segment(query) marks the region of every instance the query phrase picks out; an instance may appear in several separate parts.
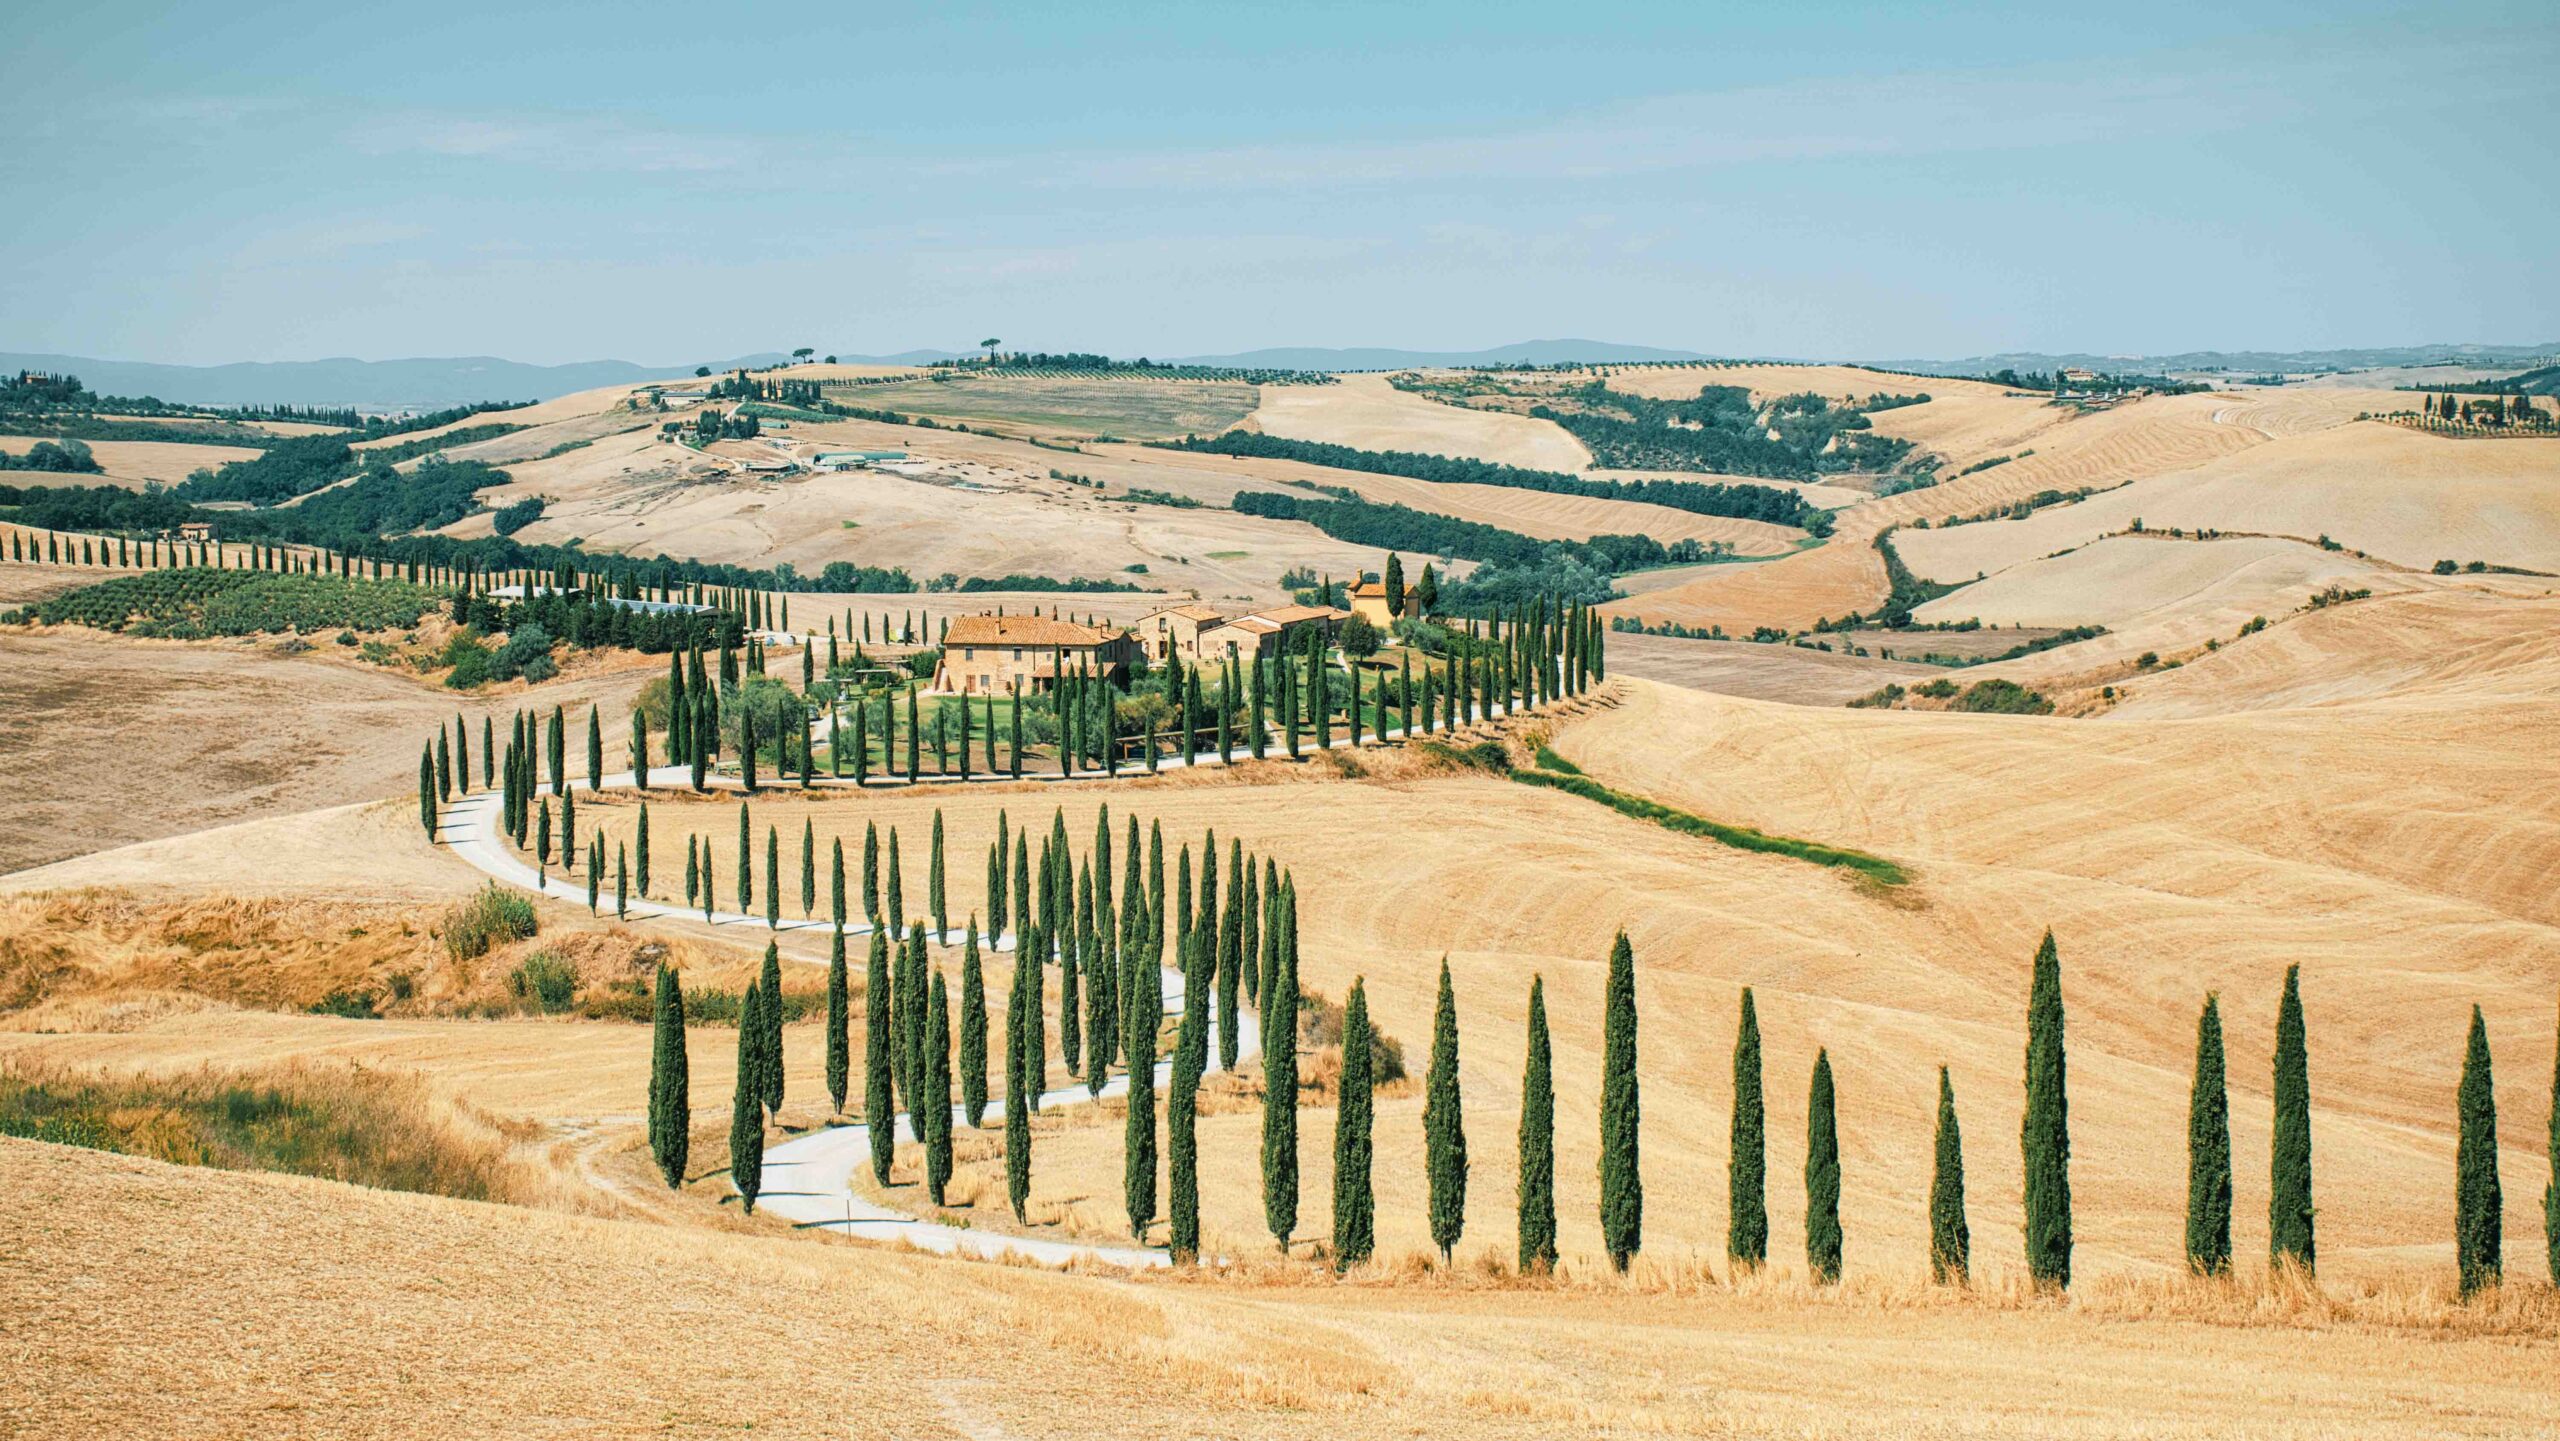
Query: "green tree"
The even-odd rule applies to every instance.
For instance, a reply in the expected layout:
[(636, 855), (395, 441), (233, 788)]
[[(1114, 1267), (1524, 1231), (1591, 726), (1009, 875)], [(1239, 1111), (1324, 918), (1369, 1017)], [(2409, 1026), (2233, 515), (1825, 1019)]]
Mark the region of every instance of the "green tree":
[(2057, 949), (2051, 931), (2046, 932), (2033, 963), (2025, 1073), (2025, 1102), (2022, 1138), (2026, 1251), (2030, 1278), (2038, 1287), (2069, 1287), (2072, 1246), (2063, 1000)]
[(1554, 1151), (1554, 1110), (1551, 1051), (1541, 977), (1534, 976), (1528, 1009), (1526, 1054), (1518, 1148), (1520, 1159), (1518, 1187), (1518, 1266), (1522, 1272), (1551, 1271), (1558, 1257), (1555, 1206)]
[(936, 1207), (944, 1205), (947, 1184), (953, 1168), (951, 1092), (952, 1038), (946, 986), (941, 972), (936, 966), (929, 977), (929, 991), (923, 1027), (923, 1105), (910, 1111), (925, 1146), (928, 1190)]
[(2189, 1122), (2189, 1180), (2185, 1243), (2187, 1264), (2195, 1275), (2216, 1275), (2228, 1271), (2232, 1254), (2233, 1180), (2223, 1033), (2217, 997), (2209, 993), (2199, 1020)]
[(1267, 1227), (1285, 1255), (1294, 1231), (1298, 1206), (1296, 1017), (1298, 1009), (1294, 881), (1283, 879), (1273, 893), (1275, 901), (1270, 929), (1276, 940), (1272, 972), (1264, 987), (1264, 1100), (1262, 1166)]
[(1833, 1284), (1840, 1278), (1843, 1254), (1843, 1238), (1839, 1210), (1841, 1177), (1833, 1074), (1825, 1049), (1818, 1051), (1810, 1089), (1805, 1177), (1807, 1197), (1806, 1241), (1809, 1272), (1817, 1284)]
[(676, 971), (662, 964), (657, 972), (653, 1005), (653, 1041), (648, 1130), (652, 1153), (670, 1189), (682, 1186), (689, 1153), (689, 1068), (681, 987)]
[(1162, 971), (1143, 957), (1133, 965), (1129, 999), (1123, 1018), (1125, 1033), (1123, 1048), (1128, 1058), (1124, 1190), (1132, 1236), (1143, 1237), (1156, 1216), (1158, 1159), (1156, 1131), (1157, 1111), (1154, 1084), (1156, 1037), (1162, 1014)]
[(602, 789), (603, 748), (599, 707), (591, 704), (587, 740), (587, 758), (591, 793)]
[(778, 930), (781, 903), (778, 828), (769, 825), (765, 855), (765, 908), (769, 931)]
[(1345, 1006), (1340, 1084), (1334, 1154), (1333, 1246), (1335, 1270), (1341, 1271), (1368, 1259), (1375, 1249), (1372, 1173), (1374, 1096), (1372, 1046), (1364, 981), (1355, 979)]
[(861, 884), (866, 922), (876, 930), (881, 921), (879, 891), (879, 842), (876, 822), (867, 822), (863, 851)]
[(732, 1183), (748, 1214), (752, 1214), (761, 1183), (764, 1109), (761, 1101), (760, 1046), (763, 1004), (757, 987), (751, 985), (742, 1004), (739, 1031), (737, 1070), (730, 1135), (730, 1167)]
[(2555, 1047), (2555, 1060), (2548, 1118), (2549, 1131), (2546, 1155), (2551, 1169), (2551, 1179), (2547, 1182), (2544, 1199), (2547, 1263), (2549, 1273), (2555, 1287), (2560, 1287), (2560, 1047)]
[(832, 842), (830, 877), (830, 899), (832, 924), (840, 933), (848, 923), (845, 864), (842, 838), (837, 836)]
[(2273, 1263), (2292, 1262), (2308, 1272), (2317, 1268), (2306, 1036), (2298, 982), (2299, 966), (2290, 966), (2287, 972), (2277, 1022), (2273, 1088), (2274, 1108), (2270, 1203), (2270, 1253)]
[(2482, 1012), (2473, 1006), (2465, 1059), (2458, 1091), (2457, 1195), (2455, 1224), (2459, 1285), (2465, 1298), (2486, 1287), (2496, 1286), (2502, 1278), (2503, 1202), (2497, 1166), (2497, 1127), (2490, 1051)]
[(767, 1110), (777, 1116), (784, 1100), (783, 1019), (782, 988), (777, 946), (769, 940), (760, 977), (765, 1006), (760, 1072)]
[(1729, 1175), (1728, 1259), (1736, 1269), (1757, 1268), (1766, 1262), (1767, 1246), (1765, 1110), (1761, 1045), (1753, 990), (1744, 987), (1733, 1062), (1733, 1109), (1730, 1124)]
[(1942, 1064), (1935, 1141), (1935, 1154), (1929, 1206), (1931, 1230), (1930, 1263), (1934, 1283), (1966, 1285), (1970, 1267), (1970, 1235), (1966, 1216), (1965, 1187), (1961, 1132), (1947, 1067)]
[(1599, 1167), (1603, 1242), (1614, 1268), (1623, 1272), (1641, 1245), (1643, 1194), (1639, 1150), (1640, 1110), (1637, 1069), (1637, 1020), (1632, 952), (1623, 930), (1615, 938), (1610, 957), (1605, 1007)]
[(971, 918), (965, 934), (961, 987), (960, 1052), (960, 1080), (963, 1106), (971, 1128), (982, 1128), (988, 1100), (988, 1016), (985, 999), (983, 970), (975, 917)]
[(1392, 617), (1402, 617), (1407, 611), (1406, 588), (1400, 555), (1390, 552), (1384, 567), (1383, 584), (1388, 612)]
[(1447, 1265), (1462, 1234), (1469, 1165), (1461, 1108), (1458, 1026), (1450, 968), (1444, 955), (1435, 1014), (1432, 1053), (1427, 1077), (1424, 1117), (1431, 1236)]
[(928, 909), (932, 919), (935, 943), (945, 943), (949, 930), (946, 905), (944, 824), (942, 810), (938, 807), (934, 811), (929, 862), (928, 895)]
[(804, 829), (800, 860), (800, 897), (805, 918), (813, 916), (816, 902), (816, 871), (813, 821), (804, 817)]
[(1197, 1122), (1197, 1091), (1208, 1053), (1206, 1032), (1209, 1022), (1206, 973), (1212, 953), (1213, 939), (1205, 926), (1189, 938), (1184, 957), (1184, 1007), (1176, 1043), (1167, 1102), (1167, 1145), (1169, 1156), (1169, 1248), (1178, 1262), (1196, 1259), (1200, 1244), (1198, 1194)]
[(895, 1106), (892, 1079), (892, 1023), (890, 1013), (891, 988), (886, 934), (876, 928), (871, 932), (866, 973), (866, 1065), (865, 1118), (875, 1182), (888, 1185), (894, 1151)]
[(1028, 994), (1026, 972), (1039, 963), (1027, 948), (1017, 947), (1013, 983), (1009, 991), (1009, 1011), (1006, 1035), (1005, 1150), (1009, 1203), (1018, 1221), (1025, 1220), (1030, 1181), (1029, 1102), (1024, 1089), (1024, 1044), (1023, 1005)]
[(850, 1074), (849, 1040), (850, 1010), (849, 980), (844, 931), (838, 926), (832, 933), (827, 991), (825, 1079), (834, 1113), (842, 1114), (849, 1094)]

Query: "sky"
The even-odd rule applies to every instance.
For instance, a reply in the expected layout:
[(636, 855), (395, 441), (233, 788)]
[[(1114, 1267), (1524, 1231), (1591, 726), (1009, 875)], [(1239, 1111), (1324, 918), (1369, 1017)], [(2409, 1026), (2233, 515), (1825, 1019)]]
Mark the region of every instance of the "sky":
[(2115, 354), (2560, 339), (2560, 5), (2253, 3), (2034, 6), (1467, 4), (646, 5), (226, 6), (92, 2), (27, 8), (9, 18), (0, 151), (0, 349), (177, 363), (484, 354), (540, 363), (606, 358), (672, 364), (799, 347), (867, 354), (974, 345), (1167, 356), (1297, 345), (1470, 349), (1532, 338), (1581, 337), (1737, 355), (1883, 359), (2033, 350)]

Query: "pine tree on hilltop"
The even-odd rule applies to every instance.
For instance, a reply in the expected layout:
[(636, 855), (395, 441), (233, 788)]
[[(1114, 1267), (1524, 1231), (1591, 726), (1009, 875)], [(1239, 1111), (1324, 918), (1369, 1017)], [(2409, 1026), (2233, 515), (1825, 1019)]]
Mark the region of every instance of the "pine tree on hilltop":
[(653, 1005), (653, 1040), (648, 1129), (652, 1153), (670, 1189), (682, 1186), (689, 1152), (689, 1069), (680, 981), (674, 969), (663, 965), (658, 968)]
[(1737, 1270), (1763, 1266), (1767, 1252), (1765, 1110), (1760, 1036), (1753, 990), (1744, 987), (1733, 1060), (1733, 1108), (1730, 1126), (1728, 1232), (1728, 1259)]
[(1833, 1073), (1825, 1050), (1819, 1050), (1811, 1081), (1808, 1120), (1808, 1145), (1805, 1175), (1807, 1198), (1806, 1242), (1809, 1272), (1817, 1284), (1833, 1284), (1839, 1279), (1843, 1257), (1843, 1237), (1839, 1212), (1841, 1176)]
[(1947, 1066), (1942, 1065), (1929, 1210), (1931, 1230), (1930, 1261), (1934, 1283), (1965, 1285), (1970, 1277), (1970, 1234), (1965, 1212), (1965, 1187), (1961, 1134)]
[(839, 926), (832, 933), (827, 989), (825, 1080), (834, 1114), (842, 1114), (849, 1094), (850, 1074), (849, 1040), (850, 1010), (849, 981), (844, 932)]
[(1554, 1184), (1554, 1123), (1551, 1048), (1544, 1003), (1542, 977), (1534, 976), (1528, 1008), (1526, 1055), (1518, 1146), (1520, 1165), (1518, 1188), (1518, 1267), (1522, 1273), (1552, 1270), (1558, 1258)]
[(2456, 1230), (2457, 1262), (2461, 1293), (2467, 1298), (2481, 1289), (2498, 1285), (2502, 1277), (2503, 1202), (2497, 1167), (2497, 1127), (2490, 1052), (2482, 1012), (2473, 1006), (2464, 1064), (2457, 1095), (2458, 1119)]
[(2069, 1152), (2063, 1005), (2057, 947), (2048, 930), (2034, 959), (2025, 1072), (2025, 1105), (2022, 1135), (2026, 1251), (2030, 1278), (2039, 1287), (2068, 1288), (2071, 1268), (2072, 1226), (2068, 1172)]
[(1431, 1237), (1447, 1266), (1462, 1235), (1469, 1163), (1461, 1109), (1458, 1026), (1450, 968), (1444, 955), (1435, 1014), (1432, 1053), (1427, 1077), (1424, 1119)]
[(951, 1094), (951, 1029), (945, 981), (937, 966), (931, 973), (924, 1025), (923, 1106), (913, 1112), (926, 1148), (928, 1190), (936, 1207), (944, 1205), (947, 1184), (953, 1168)]
[(2307, 1041), (2298, 983), (2299, 966), (2288, 967), (2277, 1023), (2273, 1091), (2274, 1102), (2270, 1202), (2270, 1256), (2273, 1264), (2293, 1263), (2307, 1272), (2316, 1270), (2316, 1243), (2307, 1062)]
[(764, 1110), (761, 1099), (759, 1034), (762, 1028), (762, 1003), (757, 987), (751, 985), (741, 1006), (736, 1077), (730, 1135), (730, 1168), (732, 1185), (742, 1200), (746, 1213), (752, 1215), (761, 1184)]
[(988, 1016), (985, 1000), (983, 970), (975, 918), (971, 919), (965, 932), (960, 1007), (960, 1078), (963, 1107), (970, 1127), (982, 1129), (988, 1100)]
[(1614, 941), (1610, 958), (1604, 1018), (1604, 1043), (1600, 1146), (1601, 1225), (1605, 1247), (1614, 1268), (1623, 1273), (1641, 1246), (1643, 1195), (1639, 1150), (1640, 1110), (1637, 1070), (1637, 1023), (1632, 952), (1623, 930)]
[(1363, 980), (1355, 979), (1345, 1006), (1335, 1148), (1333, 1261), (1337, 1273), (1366, 1260), (1374, 1251), (1374, 1196), (1372, 1184), (1374, 1093), (1371, 1035)]
[(885, 932), (875, 929), (871, 932), (866, 973), (866, 1065), (865, 1120), (875, 1182), (887, 1186), (893, 1157), (895, 1104), (892, 1085), (892, 1019), (889, 1011), (892, 992)]
[(2209, 993), (2199, 1020), (2189, 1123), (2189, 1182), (2185, 1245), (2188, 1268), (2196, 1275), (2218, 1275), (2230, 1269), (2232, 1250), (2233, 1181), (2223, 1033), (2217, 997)]

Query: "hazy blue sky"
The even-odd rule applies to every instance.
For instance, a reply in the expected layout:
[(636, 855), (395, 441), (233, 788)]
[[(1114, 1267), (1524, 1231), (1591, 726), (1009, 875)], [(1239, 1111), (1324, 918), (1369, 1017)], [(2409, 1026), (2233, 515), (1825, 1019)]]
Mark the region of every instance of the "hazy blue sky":
[(1463, 347), (1572, 335), (1729, 353), (1882, 358), (2018, 349), (2132, 351), (2560, 338), (2560, 4), (2039, 4), (2021, 7), (1513, 4), (590, 5), (94, 4), (20, 7), (4, 25), (0, 347), (176, 362), (487, 353), (543, 363), (608, 356), (661, 364), (808, 344), (852, 353), (1007, 342), (1164, 355), (1294, 344)]

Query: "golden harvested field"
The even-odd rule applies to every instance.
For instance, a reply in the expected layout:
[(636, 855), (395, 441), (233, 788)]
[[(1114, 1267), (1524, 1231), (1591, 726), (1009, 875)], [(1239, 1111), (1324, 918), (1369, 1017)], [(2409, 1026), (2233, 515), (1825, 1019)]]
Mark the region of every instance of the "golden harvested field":
[[(248, 447), (149, 441), (81, 440), (103, 468), (103, 473), (8, 472), (10, 484), (56, 486), (109, 484), (138, 489), (149, 481), (175, 485), (197, 469), (213, 469), (230, 462), (252, 458), (263, 452)], [(0, 452), (23, 454), (44, 438), (0, 435)]]
[(1589, 452), (1564, 428), (1527, 416), (1448, 405), (1394, 388), (1384, 375), (1351, 374), (1328, 386), (1265, 387), (1249, 427), (1275, 436), (1371, 449), (1395, 449), (1471, 458), (1535, 469), (1578, 473), (1593, 464)]
[(664, 663), (590, 677), (569, 676), (529, 690), (517, 682), (472, 699), (352, 660), (352, 652), (328, 645), (307, 655), (279, 653), (277, 640), (190, 642), (140, 640), (66, 627), (48, 631), (0, 633), (0, 791), (11, 795), (12, 826), (0, 827), (0, 868), (13, 870), (132, 841), (181, 835), (233, 821), (381, 796), (413, 794), (419, 744), (458, 712), (504, 716), (516, 705), (581, 709), (600, 699), (615, 713)]
[(1741, 364), (1728, 365), (1604, 367), (1606, 383), (1613, 389), (1658, 399), (1687, 399), (1709, 384), (1745, 387), (1760, 399), (1809, 392), (1837, 400), (1862, 399), (1877, 393), (1902, 394), (1928, 393), (1935, 399), (2003, 396), (2005, 388), (1976, 381), (1900, 374), (1844, 365)]
[(2209, 541), (2127, 535), (2100, 540), (2060, 556), (2023, 562), (1914, 610), (1915, 618), (1925, 623), (1979, 619), (1987, 625), (2066, 626), (2097, 623), (2118, 631), (2162, 623), (2194, 628), (2198, 643), (2207, 634), (2225, 636), (2253, 615), (2276, 617), (2302, 607), (2312, 595), (2330, 586), (2392, 591), (2433, 580), (2296, 541), (2271, 537), (2239, 537)]
[(1275, 391), (1320, 388), (1285, 386), (1264, 388), (1242, 382), (978, 375), (965, 373), (952, 377), (850, 387), (828, 396), (839, 403), (1000, 426), (1045, 437), (1113, 435), (1144, 440), (1226, 430), (1254, 412), (1259, 399)]
[[(2368, 421), (2260, 443), (2221, 458), (2140, 473), (2131, 485), (2074, 505), (2050, 507), (2022, 521), (1997, 521), (1930, 532), (1904, 532), (1895, 539), (1908, 564), (1926, 578), (1953, 579), (2008, 566), (2129, 527), (2137, 518), (2149, 529), (2204, 528), (2315, 539), (2321, 534), (2394, 563), (2424, 570), (2441, 558), (2560, 570), (2560, 442), (2540, 440), (2458, 441)], [(2035, 465), (2042, 456), (1985, 473), (1986, 478)]]
[(852, 1416), (917, 1438), (1078, 1437), (1103, 1429), (1204, 1436), (1472, 1435), (2045, 1436), (2451, 1436), (2519, 1434), (2555, 1424), (2547, 1342), (2462, 1334), (2427, 1341), (2350, 1325), (2310, 1331), (2125, 1320), (2048, 1305), (2006, 1309), (1597, 1288), (1542, 1291), (1140, 1283), (935, 1260), (797, 1238), (753, 1238), (217, 1172), (0, 1139), (0, 1217), (30, 1243), (0, 1290), (31, 1361), (0, 1405), (6, 1424), (114, 1431), (145, 1415), (160, 1436), (418, 1436), (544, 1429), (593, 1436), (836, 1431)]

